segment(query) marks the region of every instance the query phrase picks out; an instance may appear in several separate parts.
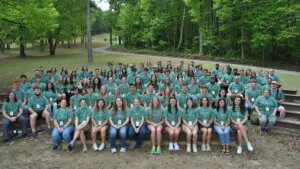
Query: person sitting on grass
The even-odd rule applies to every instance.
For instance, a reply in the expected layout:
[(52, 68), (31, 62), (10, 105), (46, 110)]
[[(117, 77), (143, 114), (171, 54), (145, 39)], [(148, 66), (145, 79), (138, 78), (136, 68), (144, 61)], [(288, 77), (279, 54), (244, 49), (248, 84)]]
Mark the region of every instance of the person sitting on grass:
[(193, 149), (193, 152), (197, 153), (197, 143), (198, 129), (199, 131), (198, 124), (198, 114), (199, 116), (196, 106), (196, 104), (194, 103), (192, 98), (188, 98), (186, 101), (186, 103), (187, 107), (183, 110), (182, 119), (183, 124), (182, 128), (185, 133), (186, 133), (187, 139), (187, 147), (186, 152), (190, 153)]
[(146, 121), (148, 125), (148, 127), (151, 132), (151, 142), (152, 146), (151, 153), (161, 153), (161, 144), (162, 134), (161, 132), (163, 128), (164, 118), (164, 109), (163, 109), (159, 99), (157, 98), (159, 97), (153, 97), (152, 101), (149, 108), (147, 109), (147, 113), (146, 117), (147, 117)]
[(248, 111), (245, 107), (245, 105), (242, 97), (241, 96), (237, 96), (234, 101), (233, 104), (232, 108), (229, 110), (231, 119), (232, 128), (237, 131), (238, 146), (237, 147), (237, 154), (241, 154), (242, 152), (242, 139), (244, 139), (246, 143), (247, 147), (249, 151), (253, 151), (253, 148), (248, 138), (247, 133), (247, 127), (248, 115)]
[(41, 117), (45, 119), (46, 120), (46, 124), (49, 132), (51, 132), (51, 127), (50, 123), (51, 119), (50, 114), (48, 111), (49, 106), (49, 102), (47, 98), (43, 95), (42, 96), (41, 91), (39, 87), (35, 87), (34, 90), (34, 96), (29, 99), (28, 104), (28, 109), (30, 113), (30, 124), (32, 132), (33, 137), (36, 138), (37, 134), (36, 127), (36, 122), (39, 117)]
[(78, 138), (80, 136), (81, 143), (83, 144), (83, 152), (87, 152), (86, 139), (85, 134), (84, 132), (89, 130), (90, 128), (89, 123), (91, 115), (91, 110), (88, 108), (86, 100), (83, 97), (80, 102), (80, 106), (75, 112), (75, 132), (73, 138), (69, 145), (69, 148), (71, 152), (73, 148), (75, 142)]
[(26, 137), (27, 133), (28, 121), (29, 120), (22, 115), (23, 111), (22, 104), (18, 101), (16, 96), (14, 92), (9, 92), (6, 102), (4, 102), (2, 109), (3, 117), (4, 117), (3, 136), (3, 142), (6, 143), (7, 143), (10, 138), (9, 133), (11, 129), (11, 124), (17, 122), (19, 122), (21, 126), (22, 132), (22, 137)]
[[(108, 126), (108, 113), (105, 101), (102, 99), (98, 99), (93, 108), (91, 117), (92, 127), (93, 125), (91, 135), (93, 143), (93, 147), (95, 151), (102, 151), (105, 147), (106, 134)], [(97, 134), (100, 133), (101, 133), (101, 144), (98, 148), (98, 146), (96, 142)]]
[[(62, 138), (68, 145), (70, 144), (72, 137), (71, 135), (74, 129), (74, 127), (72, 123), (73, 118), (73, 114), (72, 109), (68, 108), (66, 99), (62, 99), (60, 102), (60, 108), (54, 112), (54, 125), (55, 127), (52, 133), (52, 139), (54, 144), (53, 149), (53, 151), (56, 151), (60, 145)], [(68, 146), (69, 151), (71, 150), (70, 147), (71, 146)]]

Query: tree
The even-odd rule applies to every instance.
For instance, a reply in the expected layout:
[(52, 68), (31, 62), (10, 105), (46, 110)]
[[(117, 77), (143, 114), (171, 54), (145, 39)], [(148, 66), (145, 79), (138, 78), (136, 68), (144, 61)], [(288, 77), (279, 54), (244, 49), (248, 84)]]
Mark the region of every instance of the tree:
[(90, 4), (91, 6), (90, 0), (86, 0), (87, 4), (87, 26), (88, 42), (88, 63), (92, 63), (94, 62), (93, 58), (92, 45), (91, 28), (91, 13)]
[(11, 24), (9, 29), (5, 29), (6, 34), (14, 34), (14, 39), (10, 39), (17, 42), (20, 46), (20, 57), (26, 57), (25, 48), (25, 44), (29, 42), (33, 42), (41, 37), (45, 36), (46, 32), (54, 30), (58, 26), (57, 23), (58, 12), (56, 10), (53, 5), (53, 0), (42, 0), (44, 1), (36, 0), (26, 0), (22, 1), (16, 0), (0, 0), (1, 5), (0, 6), (0, 19), (4, 22), (10, 23)]

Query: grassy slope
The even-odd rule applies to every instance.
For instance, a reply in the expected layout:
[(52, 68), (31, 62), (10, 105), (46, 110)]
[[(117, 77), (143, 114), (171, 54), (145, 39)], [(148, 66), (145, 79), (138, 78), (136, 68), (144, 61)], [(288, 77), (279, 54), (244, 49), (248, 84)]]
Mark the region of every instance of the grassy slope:
[[(67, 67), (69, 71), (76, 67), (80, 67), (84, 65), (88, 65), (90, 69), (96, 68), (104, 68), (107, 62), (111, 60), (114, 64), (117, 61), (124, 63), (137, 63), (150, 61), (154, 63), (159, 59), (165, 63), (171, 58), (163, 57), (134, 56), (121, 55), (113, 54), (105, 54), (97, 52), (94, 52), (94, 57), (95, 63), (90, 65), (87, 64), (87, 53), (86, 49), (82, 46), (77, 46), (70, 49), (66, 48), (57, 48), (56, 55), (54, 56), (49, 56), (48, 50), (41, 52), (38, 50), (32, 50), (28, 49), (26, 52), (28, 56), (26, 59), (16, 57), (18, 54), (18, 49), (12, 49), (4, 54), (0, 54), (0, 58), (3, 57), (7, 57), (0, 60), (0, 71), (2, 72), (0, 75), (1, 82), (0, 85), (0, 92), (5, 92), (10, 85), (13, 80), (17, 80), (20, 74), (26, 74), (31, 77), (34, 69), (39, 68), (39, 66), (44, 66), (45, 70), (46, 70), (52, 67), (55, 67), (59, 69), (63, 66)], [(283, 88), (288, 89), (299, 90), (300, 76), (285, 74), (278, 73), (279, 76), (284, 86)], [(104, 46), (108, 42), (104, 42), (104, 38), (110, 39), (108, 34), (101, 34), (93, 37), (93, 48)], [(212, 69), (213, 65), (209, 64), (203, 64), (204, 68)], [(180, 59), (172, 59), (172, 63), (179, 63)]]

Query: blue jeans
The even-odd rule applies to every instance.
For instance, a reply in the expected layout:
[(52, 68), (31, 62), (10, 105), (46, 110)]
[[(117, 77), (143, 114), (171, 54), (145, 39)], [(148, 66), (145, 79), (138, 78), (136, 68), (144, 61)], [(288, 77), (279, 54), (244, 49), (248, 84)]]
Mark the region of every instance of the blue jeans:
[(268, 129), (273, 126), (276, 122), (276, 116), (268, 115), (262, 115), (259, 119), (261, 127)]
[(119, 129), (114, 128), (116, 127), (110, 126), (109, 131), (109, 137), (110, 147), (112, 148), (116, 148), (116, 139), (118, 135), (119, 134), (121, 142), (121, 148), (126, 148), (126, 142), (127, 132), (128, 126), (126, 125)]
[(26, 135), (27, 133), (28, 122), (28, 118), (26, 118), (22, 115), (14, 122), (9, 121), (11, 120), (5, 119), (4, 118), (3, 133), (3, 139), (5, 140), (10, 138), (10, 134), (9, 133), (11, 129), (11, 124), (16, 122), (20, 123), (21, 128), (22, 132), (22, 135)]
[(52, 139), (55, 145), (59, 145), (60, 144), (62, 137), (64, 141), (68, 144), (70, 143), (72, 139), (71, 135), (74, 129), (73, 125), (71, 125), (69, 126), (66, 128), (65, 128), (63, 132), (59, 132), (58, 129), (59, 128), (54, 128), (52, 134)]
[(145, 136), (147, 132), (147, 125), (145, 124), (144, 123), (137, 134), (132, 126), (129, 127), (129, 129), (128, 134), (131, 139), (135, 139), (136, 140), (136, 144), (139, 145), (141, 145), (143, 140), (144, 140)]
[(229, 135), (230, 131), (230, 126), (226, 127), (223, 131), (219, 126), (215, 125), (214, 124), (214, 128), (216, 132), (217, 132), (219, 136), (221, 146), (222, 145), (230, 145), (230, 133)]

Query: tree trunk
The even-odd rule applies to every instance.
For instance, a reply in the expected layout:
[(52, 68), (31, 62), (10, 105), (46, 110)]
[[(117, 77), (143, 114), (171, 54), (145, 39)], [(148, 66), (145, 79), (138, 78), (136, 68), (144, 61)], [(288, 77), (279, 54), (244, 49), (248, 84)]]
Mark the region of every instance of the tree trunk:
[(90, 4), (90, 0), (87, 0), (87, 27), (88, 43), (88, 63), (94, 63), (93, 57), (92, 44), (91, 29), (91, 19)]
[(25, 50), (25, 46), (23, 40), (25, 38), (21, 37), (20, 38), (20, 57), (26, 57)]
[(203, 56), (203, 32), (202, 23), (200, 20), (199, 25), (199, 55), (202, 56)]
[(44, 45), (45, 47), (44, 43), (44, 40), (40, 40), (40, 51), (44, 51)]
[(69, 49), (71, 46), (71, 42), (69, 40), (67, 46)]
[(6, 49), (9, 50), (10, 48), (10, 43), (7, 43), (6, 45)]
[(180, 31), (180, 35), (179, 42), (177, 47), (178, 51), (182, 46), (183, 33), (185, 21), (186, 13), (186, 7), (184, 4), (184, 7), (182, 19), (181, 27)]
[(48, 38), (49, 48), (50, 55), (55, 55), (56, 48), (58, 41), (59, 40), (55, 40), (54, 44), (53, 42), (53, 39), (52, 38)]

